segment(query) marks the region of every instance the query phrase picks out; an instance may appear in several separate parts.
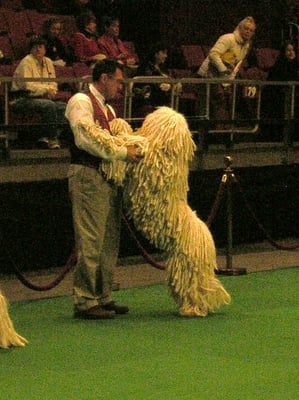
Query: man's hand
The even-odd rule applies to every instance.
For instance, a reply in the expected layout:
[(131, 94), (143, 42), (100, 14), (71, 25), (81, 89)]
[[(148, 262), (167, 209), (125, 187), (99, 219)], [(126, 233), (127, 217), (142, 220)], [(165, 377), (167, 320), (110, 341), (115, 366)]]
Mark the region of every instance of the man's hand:
[(222, 77), (227, 77), (231, 75), (232, 71), (232, 70), (228, 68), (224, 71), (219, 72), (219, 76)]
[(133, 146), (128, 146), (127, 149), (127, 156), (126, 161), (136, 163), (138, 163), (144, 156), (137, 147)]
[(53, 88), (49, 88), (48, 94), (48, 98), (50, 99), (54, 99), (56, 97), (57, 91)]

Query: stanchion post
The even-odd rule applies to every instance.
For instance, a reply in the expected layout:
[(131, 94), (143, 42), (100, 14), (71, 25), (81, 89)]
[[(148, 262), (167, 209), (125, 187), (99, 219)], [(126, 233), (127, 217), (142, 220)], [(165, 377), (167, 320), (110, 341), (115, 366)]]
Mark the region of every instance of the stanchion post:
[(242, 275), (247, 273), (246, 268), (233, 268), (232, 264), (233, 256), (233, 220), (232, 197), (232, 183), (235, 182), (235, 176), (231, 167), (231, 166), (233, 160), (231, 156), (225, 156), (224, 161), (226, 167), (223, 174), (222, 179), (222, 183), (226, 185), (226, 195), (227, 205), (226, 211), (227, 233), (226, 261), (226, 269), (220, 269), (216, 272), (222, 275)]
[(227, 236), (226, 257), (226, 268), (229, 270), (233, 269), (232, 268), (232, 264), (233, 242), (233, 236), (232, 229), (233, 231), (232, 212), (232, 183), (233, 175), (232, 170), (229, 165), (225, 170), (227, 175), (226, 189), (227, 187), (226, 194), (226, 202), (227, 200), (226, 209), (226, 214), (227, 232)]

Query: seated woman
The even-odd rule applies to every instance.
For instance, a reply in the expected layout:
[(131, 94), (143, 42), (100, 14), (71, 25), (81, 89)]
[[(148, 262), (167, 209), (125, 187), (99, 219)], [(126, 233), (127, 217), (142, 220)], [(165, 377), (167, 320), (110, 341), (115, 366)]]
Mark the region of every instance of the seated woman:
[(71, 54), (71, 50), (65, 46), (60, 38), (60, 36), (62, 29), (62, 24), (60, 20), (56, 18), (50, 18), (46, 20), (43, 26), (43, 33), (42, 37), (46, 40), (46, 53), (47, 57), (51, 59), (54, 65), (63, 66), (67, 64), (71, 64), (73, 60), (73, 56)]
[(106, 58), (106, 56), (102, 54), (98, 45), (98, 41), (97, 28), (96, 18), (93, 13), (89, 11), (85, 11), (78, 16), (76, 20), (78, 31), (74, 34), (73, 41), (73, 45), (74, 49), (75, 57), (77, 61), (86, 63), (92, 67), (96, 61)]
[[(149, 112), (152, 112), (155, 107), (166, 105), (169, 106), (171, 101), (171, 83), (154, 83), (152, 84), (138, 84), (134, 85), (134, 100), (133, 109), (138, 115), (141, 114), (143, 116)], [(168, 69), (166, 65), (166, 60), (168, 56), (168, 51), (165, 45), (161, 43), (157, 43), (152, 47), (143, 63), (142, 63), (137, 72), (137, 76), (153, 76), (169, 78), (170, 77)]]

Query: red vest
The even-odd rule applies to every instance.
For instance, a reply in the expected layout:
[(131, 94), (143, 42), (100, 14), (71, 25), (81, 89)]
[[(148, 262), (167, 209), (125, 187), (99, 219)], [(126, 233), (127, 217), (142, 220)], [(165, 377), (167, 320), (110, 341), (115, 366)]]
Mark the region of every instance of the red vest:
[(107, 117), (99, 105), (99, 104), (94, 95), (90, 92), (86, 94), (90, 99), (92, 103), (94, 112), (94, 120), (98, 122), (101, 127), (108, 130), (111, 134), (109, 123), (111, 120), (115, 118), (115, 117), (108, 106), (107, 109)]
[[(70, 149), (71, 155), (71, 164), (80, 164), (88, 166), (94, 168), (98, 168), (101, 161), (101, 158), (92, 155), (85, 151), (80, 149), (73, 143)], [(98, 121), (99, 125), (103, 128), (107, 130), (112, 134), (109, 124), (110, 121), (116, 117), (114, 115), (108, 106), (107, 109), (107, 117), (99, 105), (94, 95), (90, 92), (86, 93), (86, 94), (90, 99), (93, 106), (94, 114), (94, 121)]]

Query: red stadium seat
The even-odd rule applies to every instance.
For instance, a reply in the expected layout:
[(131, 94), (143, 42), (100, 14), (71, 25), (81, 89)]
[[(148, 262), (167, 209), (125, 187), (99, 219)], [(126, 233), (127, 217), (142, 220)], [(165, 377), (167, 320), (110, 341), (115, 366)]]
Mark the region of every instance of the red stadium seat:
[(279, 50), (270, 48), (259, 48), (257, 49), (256, 50), (256, 54), (258, 63), (258, 67), (266, 71), (271, 67), (273, 66), (279, 54)]
[(193, 70), (201, 65), (205, 58), (205, 56), (202, 48), (198, 45), (182, 45), (181, 48), (186, 61), (186, 64), (188, 68)]
[(51, 14), (41, 13), (35, 10), (28, 9), (27, 11), (26, 9), (27, 16), (30, 23), (30, 28), (32, 32), (36, 35), (40, 35), (43, 34), (43, 26), (45, 22), (49, 19), (58, 16)]
[[(76, 85), (72, 82), (60, 82), (58, 86), (59, 88), (57, 95), (61, 101), (65, 101), (67, 102), (72, 95), (77, 91), (77, 89)], [(72, 66), (55, 66), (55, 71), (57, 79), (58, 78), (74, 78), (76, 77)]]
[[(0, 49), (2, 53), (1, 57), (8, 62), (10, 59), (11, 63), (13, 61), (15, 57), (11, 41), (7, 33), (0, 33)], [(0, 61), (1, 63), (1, 59)]]
[(75, 18), (73, 15), (58, 15), (59, 20), (62, 22), (63, 26), (62, 25), (61, 39), (65, 44), (70, 45), (70, 43), (74, 34), (77, 30), (77, 28)]
[(77, 78), (83, 78), (81, 77), (91, 76), (92, 74), (92, 70), (89, 66), (84, 63), (80, 62), (75, 62), (77, 63), (73, 63), (73, 69), (74, 73)]
[(15, 10), (20, 10), (24, 8), (22, 1), (23, 0), (1, 0), (1, 7), (6, 8), (12, 9)]
[(137, 54), (136, 49), (134, 42), (130, 41), (123, 41), (123, 43), (126, 49), (128, 50), (129, 54), (134, 55), (136, 58), (136, 63), (140, 62), (139, 61), (139, 58)]
[(24, 57), (28, 52), (28, 47), (30, 39), (33, 34), (26, 10), (15, 11), (11, 9), (2, 9), (2, 14), (5, 19), (8, 30), (8, 34), (13, 48), (15, 59), (20, 59)]

